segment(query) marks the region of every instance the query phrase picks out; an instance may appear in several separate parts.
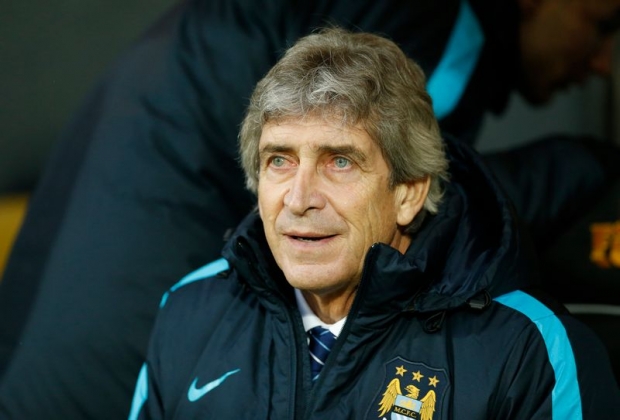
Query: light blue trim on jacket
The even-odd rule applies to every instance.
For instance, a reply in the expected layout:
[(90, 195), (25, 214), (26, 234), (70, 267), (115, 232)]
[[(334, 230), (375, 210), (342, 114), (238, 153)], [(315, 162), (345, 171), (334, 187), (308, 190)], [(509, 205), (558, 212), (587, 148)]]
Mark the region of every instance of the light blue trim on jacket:
[[(230, 267), (228, 261), (222, 258), (210, 263), (190, 273), (184, 277), (164, 294), (160, 303), (160, 309), (165, 305), (170, 294), (181, 287), (195, 281), (211, 277), (229, 269)], [(142, 367), (139, 374), (132, 402), (131, 410), (129, 415), (128, 420), (137, 420), (141, 410), (147, 400), (148, 394), (148, 373), (146, 363)]]
[(220, 258), (190, 273), (184, 277), (164, 294), (160, 303), (160, 308), (164, 307), (170, 294), (181, 287), (193, 282), (199, 280), (214, 276), (230, 268), (228, 261), (223, 258)]
[(139, 374), (132, 402), (131, 410), (129, 415), (128, 420), (137, 420), (140, 412), (145, 403), (147, 399), (148, 393), (148, 375), (147, 368), (146, 364), (143, 364)]
[(563, 324), (552, 311), (536, 299), (522, 291), (515, 291), (499, 297), (494, 300), (524, 314), (536, 325), (544, 340), (547, 350), (549, 359), (555, 373), (555, 384), (552, 394), (552, 416), (553, 420), (582, 419), (582, 407), (577, 375), (576, 363), (570, 342)]
[(467, 0), (463, 0), (460, 7), (460, 11), (442, 57), (439, 63), (430, 77), (427, 84), (427, 90), (433, 101), (433, 106), (435, 114), (438, 119), (444, 118), (452, 112), (460, 100), (472, 75), (482, 50), (485, 38), (480, 24)]

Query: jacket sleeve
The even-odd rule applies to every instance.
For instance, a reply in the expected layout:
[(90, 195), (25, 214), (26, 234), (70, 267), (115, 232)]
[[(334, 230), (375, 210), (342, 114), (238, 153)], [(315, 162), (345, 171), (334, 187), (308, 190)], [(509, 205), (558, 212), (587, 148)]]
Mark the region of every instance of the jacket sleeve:
[(167, 307), (160, 305), (156, 320), (151, 335), (145, 361), (142, 365), (138, 375), (129, 413), (128, 420), (156, 420), (165, 418), (165, 406), (162, 394), (163, 383), (161, 365), (159, 362), (162, 358), (162, 344), (171, 341), (167, 335), (166, 322)]
[(524, 293), (518, 292), (501, 299), (501, 303), (511, 307), (528, 318), (525, 328), (515, 337), (514, 346), (508, 359), (493, 410), (492, 418), (532, 420), (554, 418), (569, 419), (620, 419), (620, 393), (605, 349), (599, 339), (589, 329), (567, 313), (556, 313), (536, 299)]
[(161, 405), (161, 401), (158, 397), (158, 388), (152, 371), (149, 366), (145, 361), (140, 371), (136, 385), (128, 420), (136, 420), (159, 419), (163, 418), (163, 410)]
[(566, 329), (568, 337), (571, 343), (577, 370), (576, 380), (579, 385), (584, 420), (605, 419), (620, 419), (620, 389), (614, 375), (607, 350), (594, 332), (580, 321), (569, 315), (559, 317)]

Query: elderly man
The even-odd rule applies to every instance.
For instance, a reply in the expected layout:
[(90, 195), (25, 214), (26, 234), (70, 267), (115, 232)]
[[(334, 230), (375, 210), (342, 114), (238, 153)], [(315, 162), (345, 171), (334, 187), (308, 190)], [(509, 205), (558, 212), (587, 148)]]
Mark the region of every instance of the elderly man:
[(505, 198), (476, 155), (463, 145), (449, 141), (450, 173), (422, 71), (392, 42), (374, 35), (330, 29), (300, 39), (257, 85), (240, 133), (240, 149), (248, 187), (258, 194), (258, 210), (245, 218), (224, 249), (222, 259), (187, 276), (163, 298), (146, 362), (140, 374), (130, 418), (419, 419), (481, 419), (616, 418), (620, 413), (620, 395), (599, 342), (567, 315), (555, 312), (524, 290), (534, 278)]

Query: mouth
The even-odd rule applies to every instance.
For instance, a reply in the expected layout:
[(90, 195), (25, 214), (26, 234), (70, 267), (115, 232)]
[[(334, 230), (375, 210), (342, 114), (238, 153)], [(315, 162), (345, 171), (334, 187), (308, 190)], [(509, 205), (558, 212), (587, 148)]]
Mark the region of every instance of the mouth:
[(337, 235), (316, 236), (308, 236), (290, 235), (286, 235), (288, 236), (292, 239), (299, 241), (306, 242), (317, 242), (323, 240), (329, 239), (334, 237)]

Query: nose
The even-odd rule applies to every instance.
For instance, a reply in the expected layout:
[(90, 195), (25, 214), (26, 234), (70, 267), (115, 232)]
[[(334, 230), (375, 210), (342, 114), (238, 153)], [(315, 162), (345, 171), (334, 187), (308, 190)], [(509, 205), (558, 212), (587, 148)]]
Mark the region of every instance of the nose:
[(610, 76), (612, 72), (613, 57), (614, 45), (614, 37), (610, 36), (605, 39), (596, 53), (591, 57), (590, 62), (590, 69), (595, 73), (602, 76)]
[(308, 211), (314, 209), (320, 209), (324, 207), (325, 203), (325, 198), (320, 191), (320, 179), (314, 167), (304, 167), (300, 165), (294, 176), (291, 180), (290, 187), (284, 197), (284, 204), (294, 215), (303, 215)]

